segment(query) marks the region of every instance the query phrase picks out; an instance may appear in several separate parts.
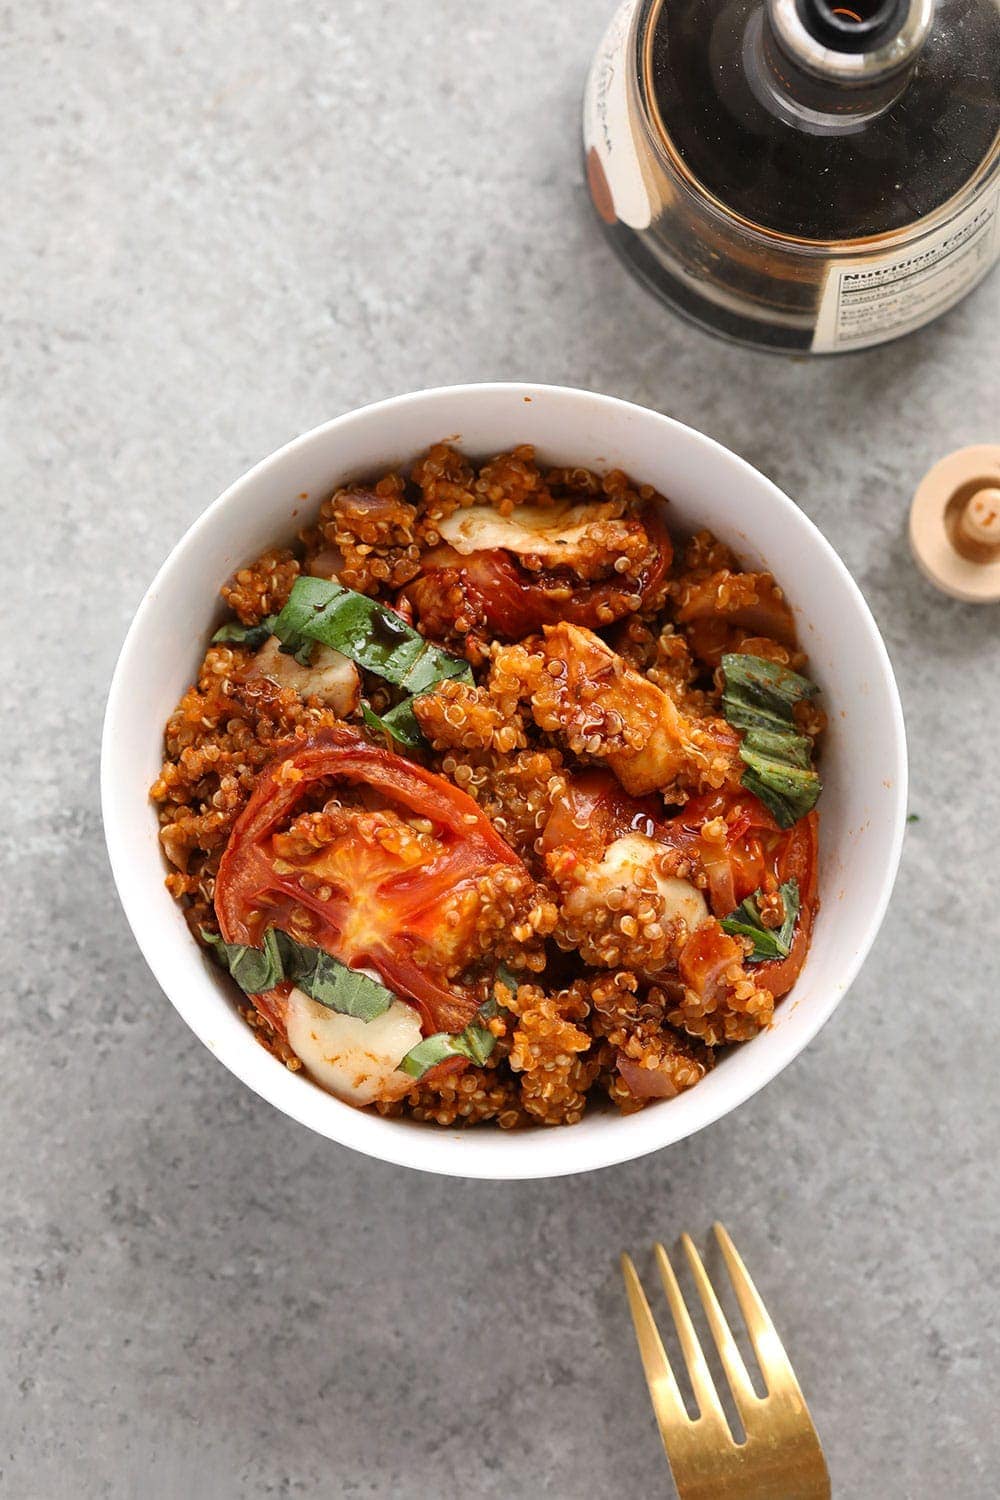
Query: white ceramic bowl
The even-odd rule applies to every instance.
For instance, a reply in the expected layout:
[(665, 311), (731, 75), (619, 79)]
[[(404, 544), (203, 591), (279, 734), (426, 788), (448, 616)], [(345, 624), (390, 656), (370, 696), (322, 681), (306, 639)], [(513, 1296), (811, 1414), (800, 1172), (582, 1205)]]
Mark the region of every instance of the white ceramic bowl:
[[(881, 924), (895, 876), (906, 817), (906, 754), (901, 706), (886, 650), (864, 599), (837, 555), (809, 519), (769, 480), (716, 442), (656, 412), (581, 390), (522, 384), (483, 384), (431, 390), (393, 398), (341, 416), (288, 444), (244, 475), (205, 511), (171, 552), (139, 607), (116, 668), (107, 708), (102, 751), (102, 800), (107, 842), (119, 894), (136, 938), (158, 982), (191, 1028), (229, 1069), (277, 1108), (330, 1139), (395, 1164), (475, 1178), (534, 1178), (578, 1172), (628, 1160), (683, 1139), (738, 1106), (781, 1071), (817, 1033), (856, 976)], [(545, 463), (621, 468), (667, 495), (675, 529), (711, 528), (748, 564), (772, 569), (786, 592), (831, 718), (822, 764), (820, 911), (807, 964), (770, 1030), (733, 1051), (694, 1090), (628, 1117), (596, 1111), (570, 1128), (506, 1133), (488, 1126), (466, 1132), (381, 1118), (352, 1108), (287, 1069), (261, 1048), (235, 1009), (229, 980), (201, 953), (164, 886), (165, 867), (147, 791), (160, 767), (164, 721), (193, 678), (208, 636), (221, 614), (217, 589), (235, 568), (290, 537), (333, 487), (410, 460), (428, 445), (448, 437), (473, 455), (489, 455), (531, 441)]]

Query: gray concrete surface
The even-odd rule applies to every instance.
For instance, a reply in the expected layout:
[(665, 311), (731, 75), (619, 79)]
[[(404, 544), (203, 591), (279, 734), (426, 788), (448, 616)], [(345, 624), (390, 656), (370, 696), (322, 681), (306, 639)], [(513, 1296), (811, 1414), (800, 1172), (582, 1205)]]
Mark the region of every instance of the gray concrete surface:
[[(627, 280), (591, 224), (577, 156), (578, 95), (609, 1), (468, 3), (153, 0), (143, 7), (47, 0), (5, 13), (3, 139), (4, 630), (3, 925), (0, 1494), (13, 1500), (83, 1497), (644, 1497), (669, 1491), (619, 1288), (616, 1251), (724, 1219), (736, 1234), (788, 1341), (826, 1444), (839, 1498), (981, 1500), (997, 1488), (997, 1055), (998, 611), (948, 603), (909, 564), (903, 525), (914, 483), (945, 449), (997, 437), (997, 279), (930, 330), (878, 352), (833, 363), (784, 362), (736, 351), (668, 317)], [(424, 384), (521, 376), (594, 387), (658, 407), (717, 436), (788, 488), (840, 549), (872, 603), (897, 666), (911, 733), (914, 823), (889, 919), (859, 983), (808, 1054), (738, 1114), (668, 1153), (588, 1178), (495, 1187), (427, 1178), (372, 1163), (313, 1137), (250, 1095), (189, 1034), (148, 975), (121, 917), (104, 856), (97, 802), (98, 736), (107, 682), (127, 623), (154, 569), (184, 528), (229, 480), (290, 436), (357, 403)]]

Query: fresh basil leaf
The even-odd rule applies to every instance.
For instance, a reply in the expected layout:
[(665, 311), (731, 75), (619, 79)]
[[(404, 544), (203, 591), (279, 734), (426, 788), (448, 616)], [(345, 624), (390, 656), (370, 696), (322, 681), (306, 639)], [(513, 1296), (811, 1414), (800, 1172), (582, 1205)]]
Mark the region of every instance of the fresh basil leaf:
[[(498, 1015), (501, 1007), (495, 996), (490, 996), (477, 1010), (475, 1019), (460, 1033), (437, 1033), (425, 1038), (407, 1053), (399, 1064), (400, 1069), (419, 1079), (432, 1067), (451, 1057), (462, 1056), (479, 1065), (485, 1064), (494, 1049), (496, 1038), (488, 1028), (477, 1023), (490, 1020)], [(503, 981), (516, 990), (517, 981), (511, 976)], [(509, 974), (501, 965), (496, 975)]]
[(425, 1038), (407, 1053), (399, 1064), (401, 1070), (418, 1080), (430, 1069), (446, 1059), (458, 1056), (465, 1057), (478, 1065), (484, 1064), (492, 1053), (496, 1040), (491, 1031), (474, 1023), (470, 1024), (459, 1034), (437, 1033)]
[(755, 794), (771, 811), (780, 827), (788, 828), (808, 813), (816, 804), (822, 789), (822, 783), (817, 771), (776, 757), (761, 754), (755, 746), (752, 731), (740, 746), (740, 754), (746, 766), (742, 779), (742, 785)]
[(816, 685), (798, 673), (762, 658), (729, 652), (722, 657), (723, 682), (722, 709), (728, 722), (743, 732), (739, 751), (746, 768), (741, 783), (761, 799), (782, 827), (789, 827), (813, 809), (822, 789), (822, 781), (812, 765), (813, 743), (798, 731), (794, 716), (795, 705), (817, 694)]
[(765, 928), (761, 922), (758, 902), (763, 893), (760, 889), (748, 897), (728, 916), (722, 919), (720, 924), (729, 935), (749, 938), (754, 944), (753, 951), (746, 957), (749, 963), (758, 963), (787, 957), (791, 950), (796, 923), (800, 908), (800, 895), (797, 881), (793, 878), (779, 886), (785, 917), (779, 929)]
[(201, 937), (212, 946), (219, 961), (230, 973), (239, 986), (248, 994), (256, 994), (273, 988), (285, 978), (285, 958), (282, 941), (287, 935), (270, 928), (264, 935), (262, 948), (258, 949), (248, 945), (228, 944), (218, 935), (201, 928)]
[(274, 633), (283, 643), (282, 649), (295, 655), (298, 661), (316, 640), (351, 658), (356, 664), (403, 691), (403, 700), (381, 717), (363, 703), (362, 712), (365, 723), (377, 732), (386, 734), (406, 748), (420, 748), (426, 743), (413, 711), (412, 699), (451, 677), (473, 682), (471, 670), (466, 662), (427, 641), (391, 609), (332, 580), (302, 577), (296, 580), (287, 603), (273, 624)]
[(260, 648), (272, 633), (275, 616), (267, 616), (257, 625), (247, 626), (237, 622), (230, 622), (220, 627), (211, 638), (211, 643), (236, 643), (241, 644), (254, 651)]
[(377, 733), (383, 733), (407, 748), (417, 749), (425, 746), (425, 740), (414, 715), (412, 705), (412, 699), (406, 699), (382, 716), (377, 715), (366, 702), (362, 702), (361, 709), (364, 722)]
[(422, 693), (441, 680), (458, 676), (472, 682), (471, 670), (466, 662), (427, 641), (387, 607), (332, 580), (302, 577), (295, 582), (288, 601), (274, 623), (274, 632), (288, 648), (298, 649), (302, 639), (317, 640), (351, 658), (360, 666), (411, 695)]
[(792, 731), (780, 733), (771, 730), (749, 729), (744, 732), (742, 744), (755, 759), (773, 762), (806, 771), (812, 771), (812, 743), (807, 737)]
[(392, 992), (366, 974), (350, 969), (324, 951), (299, 944), (283, 931), (271, 927), (264, 933), (262, 949), (225, 943), (221, 937), (202, 929), (201, 935), (213, 948), (219, 960), (246, 993), (252, 995), (271, 989), (283, 981), (290, 982), (318, 1003), (338, 1012), (367, 1022), (384, 1013), (395, 998)]
[(724, 685), (722, 702), (723, 712), (728, 722), (737, 728), (783, 731), (794, 724), (793, 711), (795, 704), (817, 694), (818, 688), (813, 682), (788, 668), (763, 658), (737, 653), (726, 653), (722, 658)]
[(368, 1022), (383, 1014), (389, 1007), (395, 997), (386, 987), (366, 974), (350, 969), (322, 951), (299, 947), (294, 975), (289, 975), (297, 987), (318, 1003), (334, 1011)]

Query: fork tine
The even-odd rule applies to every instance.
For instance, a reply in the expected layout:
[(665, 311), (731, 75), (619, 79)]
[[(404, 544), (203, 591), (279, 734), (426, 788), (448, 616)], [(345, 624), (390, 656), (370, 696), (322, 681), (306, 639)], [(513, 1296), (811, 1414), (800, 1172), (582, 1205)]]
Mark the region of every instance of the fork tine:
[(761, 1370), (769, 1393), (779, 1392), (796, 1397), (804, 1408), (805, 1403), (790, 1362), (768, 1312), (729, 1234), (721, 1223), (716, 1222), (713, 1227)]
[(718, 1426), (726, 1439), (731, 1440), (728, 1424), (713, 1380), (670, 1261), (662, 1244), (656, 1242), (654, 1250), (661, 1278), (676, 1328), (699, 1412), (709, 1425)]
[(681, 1237), (681, 1242), (689, 1263), (736, 1406), (745, 1425), (754, 1407), (759, 1407), (760, 1401), (753, 1388), (745, 1364), (699, 1254), (690, 1236), (685, 1233)]
[(631, 1257), (623, 1253), (620, 1260), (644, 1372), (661, 1436), (666, 1444), (668, 1431), (690, 1421), (667, 1357), (647, 1299)]

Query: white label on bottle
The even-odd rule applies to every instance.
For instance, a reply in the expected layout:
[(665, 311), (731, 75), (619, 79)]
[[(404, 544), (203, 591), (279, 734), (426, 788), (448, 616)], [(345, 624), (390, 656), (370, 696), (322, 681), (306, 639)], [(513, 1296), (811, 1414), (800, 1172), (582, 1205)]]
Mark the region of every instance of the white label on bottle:
[(846, 266), (829, 266), (821, 295), (816, 329), (811, 348), (815, 352), (835, 352), (868, 347), (921, 327), (957, 303), (990, 269), (1000, 250), (1000, 184), (943, 227), (922, 238), (909, 252), (897, 250), (853, 258)]
[(584, 141), (591, 192), (598, 210), (607, 221), (619, 220), (637, 229), (648, 227), (652, 217), (650, 203), (633, 137), (628, 100), (628, 38), (638, 0), (626, 0), (616, 12), (598, 49), (587, 80), (584, 103)]

